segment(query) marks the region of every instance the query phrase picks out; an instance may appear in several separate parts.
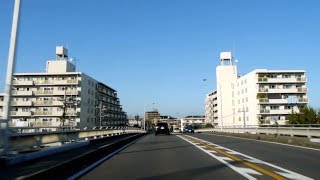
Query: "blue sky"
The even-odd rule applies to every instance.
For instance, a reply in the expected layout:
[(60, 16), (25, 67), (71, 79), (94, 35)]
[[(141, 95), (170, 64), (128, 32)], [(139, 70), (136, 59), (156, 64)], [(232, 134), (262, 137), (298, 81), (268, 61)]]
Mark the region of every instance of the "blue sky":
[[(125, 110), (130, 115), (143, 114), (143, 109), (159, 108), (161, 114), (166, 114), (179, 117), (187, 115), (204, 113), (204, 95), (215, 88), (215, 68), (219, 61), (219, 52), (224, 51), (233, 51), (234, 41), (236, 41), (236, 56), (239, 61), (239, 73), (244, 74), (258, 68), (277, 69), (300, 69), (307, 70), (310, 105), (319, 109), (320, 63), (319, 55), (320, 49), (320, 1), (310, 1), (274, 0), (263, 1), (255, 0), (226, 0), (222, 1), (212, 0), (92, 0), (88, 1), (70, 0), (22, 0), (19, 35), (17, 50), (16, 72), (40, 72), (44, 70), (46, 60), (55, 58), (55, 45), (63, 45), (68, 47), (70, 56), (76, 57), (78, 69), (116, 89)], [(3, 90), (6, 71), (13, 6), (13, 0), (0, 0), (0, 90)], [(201, 80), (207, 78), (206, 82)]]

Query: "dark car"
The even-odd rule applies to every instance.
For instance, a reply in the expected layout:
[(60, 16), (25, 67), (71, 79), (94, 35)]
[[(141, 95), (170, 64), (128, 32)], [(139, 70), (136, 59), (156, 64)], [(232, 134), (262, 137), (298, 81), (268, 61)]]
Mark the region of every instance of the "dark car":
[(194, 133), (194, 129), (190, 124), (189, 126), (185, 126), (184, 128), (184, 132), (187, 133)]
[(155, 134), (155, 135), (162, 134), (170, 135), (170, 133), (169, 128), (167, 123), (158, 123), (156, 127)]

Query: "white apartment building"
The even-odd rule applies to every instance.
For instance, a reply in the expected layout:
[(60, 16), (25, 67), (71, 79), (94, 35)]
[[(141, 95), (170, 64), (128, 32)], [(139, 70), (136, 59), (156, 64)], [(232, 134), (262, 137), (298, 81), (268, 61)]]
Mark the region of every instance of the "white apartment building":
[(307, 82), (305, 70), (277, 70), (257, 69), (241, 77), (237, 73), (237, 67), (231, 56), (231, 52), (222, 52), (220, 55), (220, 60), (221, 64), (217, 66), (216, 70), (217, 86), (218, 126), (225, 126), (238, 125), (240, 126), (266, 124), (285, 124), (287, 120), (287, 116), (293, 111), (298, 112), (300, 107), (308, 103), (306, 82)]
[(206, 95), (205, 104), (205, 123), (207, 124), (218, 125), (218, 109), (217, 94), (217, 90)]
[(181, 125), (180, 123), (181, 129), (182, 132), (183, 130), (186, 125), (199, 126), (201, 127), (205, 125), (205, 116), (193, 115), (191, 116), (187, 116), (181, 119)]
[[(68, 60), (68, 50), (63, 47), (56, 47), (56, 60), (48, 60), (46, 66), (46, 72), (42, 73), (14, 73), (10, 118), (11, 117), (10, 126), (17, 126), (41, 127), (50, 126), (70, 126), (82, 129), (86, 127), (90, 128), (94, 126), (117, 125), (125, 125), (127, 121), (126, 115), (121, 106), (115, 90), (89, 76), (81, 72), (75, 72), (75, 65)], [(3, 93), (0, 97), (0, 114), (3, 110)]]

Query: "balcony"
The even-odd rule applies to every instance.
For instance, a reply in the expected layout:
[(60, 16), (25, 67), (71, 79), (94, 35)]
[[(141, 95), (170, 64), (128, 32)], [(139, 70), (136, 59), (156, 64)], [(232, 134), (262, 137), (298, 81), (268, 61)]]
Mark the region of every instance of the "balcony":
[(259, 88), (258, 92), (268, 92), (268, 88)]
[(33, 94), (33, 92), (31, 91), (21, 91), (13, 90), (12, 93), (13, 96), (32, 96)]
[(268, 103), (269, 101), (269, 99), (267, 98), (259, 98), (258, 101), (259, 99), (259, 103)]
[(17, 80), (13, 80), (12, 85), (15, 86), (30, 86), (34, 85), (34, 82), (32, 81), (27, 81)]
[(258, 77), (258, 82), (261, 83), (293, 83), (306, 82), (306, 77), (301, 77), (295, 78), (297, 77), (287, 78), (274, 78), (262, 77)]
[(79, 91), (77, 90), (69, 90), (65, 91), (64, 90), (60, 91), (54, 91), (54, 95), (66, 95), (64, 94), (69, 95), (78, 95), (79, 93)]
[(260, 109), (260, 113), (270, 113), (270, 110), (268, 109)]
[(258, 82), (268, 82), (268, 78), (266, 77), (258, 77)]
[(269, 88), (268, 93), (305, 93), (307, 92), (307, 88), (303, 88), (297, 87), (299, 88), (294, 88), (286, 89), (282, 88), (276, 89), (270, 89)]
[(292, 110), (290, 109), (278, 109), (276, 110), (270, 110), (270, 114), (291, 114), (292, 112)]
[(58, 116), (62, 116), (63, 114), (63, 112), (61, 111), (43, 111), (39, 110), (41, 111), (36, 111), (34, 112), (34, 116), (54, 116), (52, 117)]
[(306, 82), (307, 81), (306, 77), (298, 77), (297, 80), (299, 82)]
[(298, 102), (303, 103), (308, 103), (308, 98), (300, 98), (299, 97)]
[(11, 101), (11, 106), (32, 106), (32, 101)]
[(27, 112), (21, 111), (11, 111), (10, 116), (13, 117), (31, 117), (33, 113), (30, 111), (25, 111)]
[(35, 90), (35, 95), (53, 95), (53, 91), (51, 90), (37, 90), (36, 92)]
[(298, 87), (297, 90), (299, 93), (307, 93), (307, 88), (303, 87)]
[(77, 116), (78, 115), (77, 111), (67, 111), (65, 115), (66, 116)]
[(52, 122), (48, 121), (40, 121), (38, 122), (30, 122), (30, 126), (33, 127), (39, 127), (48, 126), (52, 126)]
[(54, 84), (54, 81), (52, 80), (38, 80), (33, 82), (35, 83), (33, 84), (38, 85), (50, 85)]
[(67, 80), (54, 80), (53, 84), (58, 85), (65, 85), (74, 84), (78, 84), (78, 80), (76, 79), (69, 79)]

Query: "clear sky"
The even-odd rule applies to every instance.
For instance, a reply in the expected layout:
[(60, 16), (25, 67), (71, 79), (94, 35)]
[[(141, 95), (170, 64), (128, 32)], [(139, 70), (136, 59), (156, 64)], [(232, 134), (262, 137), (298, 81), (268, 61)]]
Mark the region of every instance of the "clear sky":
[[(242, 75), (258, 68), (277, 69), (299, 69), (307, 71), (308, 81), (308, 94), (311, 106), (319, 108), (320, 90), (320, 60), (319, 56), (320, 48), (320, 0), (301, 1), (283, 0), (218, 0), (81, 0), (22, 0), (16, 68), (16, 72), (44, 72), (46, 60), (55, 58), (55, 46), (62, 45), (69, 47), (69, 55), (77, 59), (77, 69), (107, 84), (117, 90), (124, 109), (129, 115), (142, 114), (145, 106), (147, 110), (153, 107), (159, 108), (160, 113), (180, 117), (187, 115), (204, 114), (204, 104), (205, 94), (215, 89), (215, 68), (219, 61), (219, 52), (224, 51), (233, 51), (234, 41), (236, 41), (236, 57), (239, 61), (239, 71)], [(0, 90), (3, 91), (6, 71), (13, 7), (13, 0), (0, 0)]]

